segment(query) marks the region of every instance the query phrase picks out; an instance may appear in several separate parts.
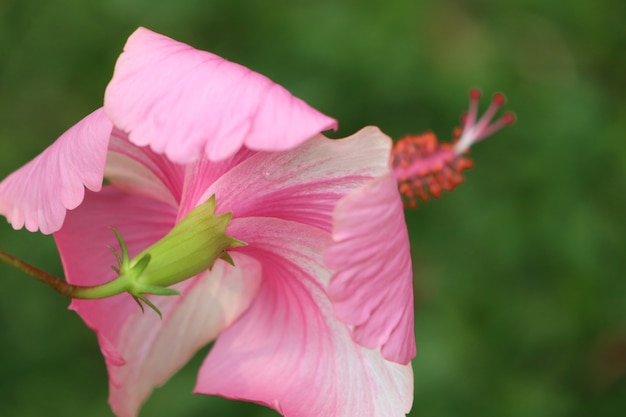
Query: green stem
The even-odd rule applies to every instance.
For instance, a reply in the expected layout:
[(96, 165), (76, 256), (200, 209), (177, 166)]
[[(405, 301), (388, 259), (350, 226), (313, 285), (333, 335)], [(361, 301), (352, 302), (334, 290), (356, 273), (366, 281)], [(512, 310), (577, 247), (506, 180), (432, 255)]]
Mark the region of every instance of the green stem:
[(129, 285), (128, 277), (122, 276), (103, 284), (94, 286), (83, 286), (73, 285), (59, 278), (45, 272), (9, 254), (4, 251), (0, 250), (0, 261), (1, 261), (31, 276), (53, 289), (61, 295), (72, 298), (87, 299), (103, 298), (122, 293), (128, 291)]

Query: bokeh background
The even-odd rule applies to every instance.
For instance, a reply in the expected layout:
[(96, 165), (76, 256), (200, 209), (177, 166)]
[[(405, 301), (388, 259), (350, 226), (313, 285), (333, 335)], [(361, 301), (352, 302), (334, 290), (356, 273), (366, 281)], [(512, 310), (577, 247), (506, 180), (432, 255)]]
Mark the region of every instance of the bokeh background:
[[(102, 103), (103, 92), (127, 36), (141, 25), (243, 64), (266, 75), (341, 122), (337, 136), (345, 136), (368, 124), (377, 125), (393, 137), (430, 130), (447, 139), (467, 105), (469, 87), (479, 86), (485, 93), (505, 92), (519, 122), (472, 150), (476, 165), (456, 192), (407, 212), (415, 269), (417, 357), (414, 361), (415, 401), (411, 415), (425, 417), (469, 416), (496, 417), (622, 416), (626, 407), (626, 99), (626, 1), (470, 0), (303, 1), (153, 0), (64, 1), (2, 0), (0, 4), (0, 177), (4, 177), (43, 150), (66, 129)], [(94, 335), (67, 306), (68, 301), (27, 277), (0, 264), (0, 417), (108, 416), (106, 371)], [(155, 391), (140, 416), (276, 416), (275, 412), (256, 405), (190, 394), (204, 350), (165, 386)], [(55, 274), (63, 274), (51, 237), (14, 230), (0, 222), (0, 246)]]

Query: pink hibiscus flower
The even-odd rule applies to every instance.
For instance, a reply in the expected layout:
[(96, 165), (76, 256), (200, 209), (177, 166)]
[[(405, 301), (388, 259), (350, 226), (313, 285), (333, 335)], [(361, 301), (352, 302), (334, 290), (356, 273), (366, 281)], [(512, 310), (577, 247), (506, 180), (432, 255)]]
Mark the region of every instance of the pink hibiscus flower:
[(130, 37), (105, 94), (104, 105), (71, 128), (44, 152), (0, 183), (0, 211), (14, 227), (54, 234), (68, 282), (92, 286), (115, 279), (114, 258), (106, 246), (117, 246), (111, 226), (121, 232), (131, 257), (151, 247), (198, 206), (215, 196), (215, 213), (232, 213), (226, 232), (247, 245), (228, 249), (234, 265), (217, 258), (212, 268), (173, 286), (182, 295), (170, 297), (148, 296), (164, 315), (143, 314), (128, 293), (97, 300), (73, 300), (71, 306), (96, 333), (109, 373), (111, 406), (118, 417), (135, 416), (155, 386), (162, 384), (190, 359), (198, 349), (216, 340), (200, 370), (195, 392), (262, 403), (287, 416), (403, 416), (411, 409), (413, 376), (410, 361), (414, 357), (412, 273), (407, 232), (395, 175), (390, 165), (391, 140), (372, 126), (342, 140), (329, 140), (319, 133), (335, 126), (335, 121), (313, 109), (270, 80), (246, 68), (141, 28)]

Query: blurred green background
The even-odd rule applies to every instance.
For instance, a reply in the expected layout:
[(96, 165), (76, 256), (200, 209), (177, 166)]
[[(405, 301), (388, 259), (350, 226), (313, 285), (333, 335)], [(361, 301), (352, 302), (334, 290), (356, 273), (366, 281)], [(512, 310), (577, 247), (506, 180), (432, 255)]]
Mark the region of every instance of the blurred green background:
[[(266, 75), (340, 122), (339, 136), (345, 136), (368, 124), (378, 125), (394, 138), (431, 129), (446, 139), (466, 108), (468, 88), (478, 86), (487, 94), (504, 91), (519, 122), (473, 150), (476, 167), (467, 173), (467, 181), (453, 193), (407, 213), (415, 267), (417, 357), (414, 361), (415, 399), (412, 415), (424, 417), (465, 416), (622, 416), (626, 407), (626, 244), (623, 236), (626, 224), (626, 2), (615, 0), (580, 1), (516, 0), (259, 1), (159, 0), (60, 1), (6, 0), (0, 1), (0, 177), (4, 177), (43, 150), (66, 129), (102, 103), (103, 92), (127, 36), (141, 25), (243, 64)], [(108, 416), (106, 371), (94, 335), (67, 307), (68, 301), (31, 279), (0, 264), (0, 417)], [(166, 385), (154, 393), (140, 416), (275, 416), (274, 412), (255, 405), (190, 394), (204, 351)], [(51, 237), (15, 231), (1, 221), (0, 247), (60, 276), (60, 265)]]

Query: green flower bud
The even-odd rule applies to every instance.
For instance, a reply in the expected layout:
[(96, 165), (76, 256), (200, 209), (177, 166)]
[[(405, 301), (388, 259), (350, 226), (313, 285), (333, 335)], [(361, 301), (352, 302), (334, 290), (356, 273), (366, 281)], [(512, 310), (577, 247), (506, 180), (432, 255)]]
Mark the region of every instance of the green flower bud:
[[(167, 235), (132, 259), (129, 264), (131, 269), (135, 269), (142, 261), (148, 263), (136, 279), (136, 283), (160, 287), (168, 287), (192, 277), (207, 269), (211, 269), (215, 261), (219, 258), (225, 259), (232, 264), (232, 260), (225, 250), (229, 248), (245, 244), (227, 235), (225, 231), (232, 216), (231, 212), (215, 216), (215, 199), (213, 195), (208, 201), (198, 206), (183, 218)], [(145, 257), (149, 257), (149, 261), (144, 261)]]
[(114, 250), (119, 266), (113, 268), (119, 275), (116, 279), (101, 285), (90, 287), (74, 287), (70, 295), (75, 298), (90, 299), (103, 298), (126, 292), (130, 293), (142, 308), (141, 300), (160, 315), (159, 310), (146, 298), (144, 294), (165, 295), (178, 295), (179, 292), (168, 287), (183, 281), (211, 268), (219, 257), (233, 265), (233, 260), (225, 250), (246, 244), (226, 234), (226, 229), (231, 219), (232, 213), (215, 215), (215, 196), (212, 196), (209, 200), (193, 209), (164, 237), (143, 251), (131, 260), (129, 260), (127, 247), (118, 231), (114, 229), (122, 251), (121, 255)]

